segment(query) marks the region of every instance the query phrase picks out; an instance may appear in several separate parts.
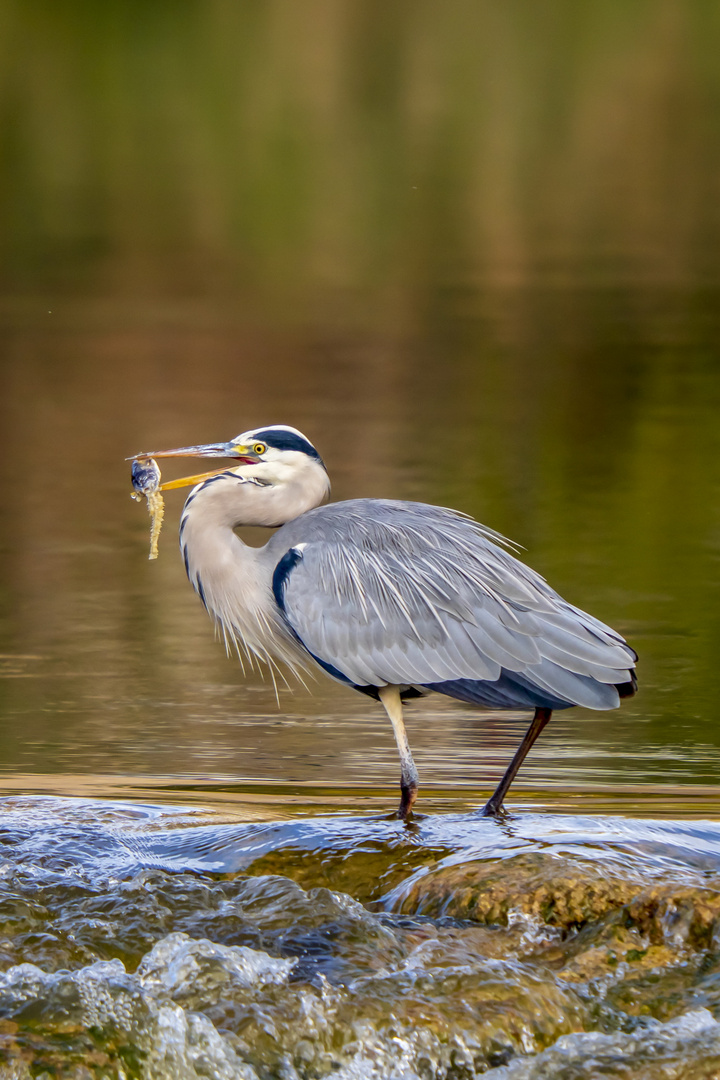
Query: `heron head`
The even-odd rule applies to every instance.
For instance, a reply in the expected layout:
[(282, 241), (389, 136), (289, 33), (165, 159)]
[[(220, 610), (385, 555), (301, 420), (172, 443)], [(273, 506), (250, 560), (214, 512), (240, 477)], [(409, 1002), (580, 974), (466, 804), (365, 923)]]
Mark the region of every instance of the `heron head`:
[[(213, 443), (145, 453), (135, 457), (151, 458), (191, 456), (236, 459), (237, 465), (181, 478), (163, 483), (160, 490), (199, 485), (221, 475), (254, 482), (243, 491), (244, 500), (253, 500), (252, 521), (248, 518), (244, 523), (275, 525), (304, 511), (296, 509), (301, 502), (309, 503), (304, 509), (317, 505), (327, 498), (330, 486), (324, 463), (312, 443), (298, 429), (283, 425), (271, 425), (248, 430), (225, 443)], [(216, 487), (214, 496), (221, 494)]]

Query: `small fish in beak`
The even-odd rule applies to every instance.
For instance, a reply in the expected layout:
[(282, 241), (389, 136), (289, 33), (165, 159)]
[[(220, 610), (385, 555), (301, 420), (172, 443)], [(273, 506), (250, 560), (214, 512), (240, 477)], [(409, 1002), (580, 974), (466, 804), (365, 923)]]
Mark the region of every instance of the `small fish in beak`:
[(141, 501), (144, 496), (147, 500), (148, 509), (151, 519), (150, 548), (149, 559), (154, 560), (158, 558), (158, 542), (164, 516), (164, 501), (160, 489), (161, 471), (153, 458), (139, 458), (132, 461), (131, 476), (134, 490), (131, 497), (137, 501)]
[(150, 559), (158, 558), (158, 539), (164, 514), (164, 505), (161, 492), (182, 487), (193, 486), (213, 476), (226, 471), (227, 467), (170, 481), (160, 484), (161, 472), (154, 458), (161, 457), (182, 457), (187, 456), (232, 458), (239, 464), (255, 464), (260, 456), (250, 447), (235, 441), (223, 443), (197, 445), (162, 451), (145, 452), (126, 459), (132, 461), (132, 481), (134, 490), (132, 497), (139, 501), (144, 496), (148, 501), (148, 509), (152, 519)]

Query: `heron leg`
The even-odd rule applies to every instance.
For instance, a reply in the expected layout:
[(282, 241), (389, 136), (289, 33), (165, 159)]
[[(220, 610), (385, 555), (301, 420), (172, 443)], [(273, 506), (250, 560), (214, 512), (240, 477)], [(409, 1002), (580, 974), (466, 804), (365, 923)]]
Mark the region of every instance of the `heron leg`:
[(538, 737), (551, 718), (552, 710), (547, 708), (536, 708), (534, 716), (529, 728), (497, 788), (483, 809), (482, 816), (497, 816), (501, 811), (504, 798), (527, 754)]
[(418, 787), (418, 774), (412, 756), (403, 719), (402, 703), (398, 685), (389, 685), (378, 688), (378, 695), (392, 724), (401, 763), (401, 799), (398, 812), (401, 819), (405, 820), (409, 816), (417, 795)]

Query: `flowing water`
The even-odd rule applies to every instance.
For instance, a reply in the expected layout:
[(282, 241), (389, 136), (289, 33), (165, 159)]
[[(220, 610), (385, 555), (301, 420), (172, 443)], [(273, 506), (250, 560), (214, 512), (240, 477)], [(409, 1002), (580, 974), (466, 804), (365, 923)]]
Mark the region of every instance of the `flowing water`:
[(0, 904), (0, 1055), (13, 1077), (68, 1076), (282, 1078), (494, 1077), (716, 1077), (720, 1063), (720, 825), (529, 813), (512, 815), (502, 824), (465, 813), (421, 816), (409, 828), (388, 817), (335, 815), (239, 824), (214, 820), (207, 812), (84, 800), (10, 797), (2, 805)]
[[(621, 3), (327, 0), (166, 4), (22, 2), (0, 14), (0, 1078), (346, 1080), (716, 1079), (720, 1074), (720, 464), (720, 25), (717, 4), (626, 0)], [(276, 687), (226, 656), (186, 581), (175, 538), (183, 493), (170, 494), (158, 562), (147, 561), (148, 515), (131, 500), (127, 456), (145, 449), (214, 441), (261, 423), (293, 423), (319, 446), (338, 498), (377, 496), (418, 499), (461, 509), (525, 546), (524, 558), (567, 598), (622, 631), (639, 652), (640, 694), (611, 713), (556, 713), (513, 785), (503, 823), (476, 814), (521, 740), (528, 715), (477, 711), (436, 696), (407, 706), (408, 732), (422, 780), (416, 818), (407, 828), (394, 819), (399, 771), (391, 729), (377, 705), (327, 681)]]

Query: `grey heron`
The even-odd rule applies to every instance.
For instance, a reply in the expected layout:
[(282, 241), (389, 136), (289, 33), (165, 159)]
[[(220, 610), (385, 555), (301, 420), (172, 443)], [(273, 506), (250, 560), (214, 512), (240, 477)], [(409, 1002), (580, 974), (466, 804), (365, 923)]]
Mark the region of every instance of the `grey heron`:
[[(326, 504), (331, 486), (324, 463), (312, 443), (294, 427), (275, 425), (248, 430), (230, 441), (142, 454), (137, 458), (190, 456), (236, 458), (234, 466), (162, 484), (161, 490), (193, 484), (180, 518), (180, 545), (188, 578), (228, 642), (268, 665), (282, 662), (296, 672), (319, 667), (333, 678), (382, 702), (392, 724), (401, 762), (400, 818), (407, 819), (417, 796), (418, 778), (403, 720), (403, 700), (432, 691), (491, 709), (533, 710), (531, 725), (483, 813), (498, 816), (505, 796), (527, 753), (555, 711), (577, 705), (597, 710), (612, 709), (637, 690), (634, 667), (637, 656), (618, 633), (566, 601), (509, 550), (509, 541), (460, 512), (424, 503), (367, 498)], [(234, 531), (238, 526), (265, 526), (276, 530), (262, 548), (248, 547)]]

